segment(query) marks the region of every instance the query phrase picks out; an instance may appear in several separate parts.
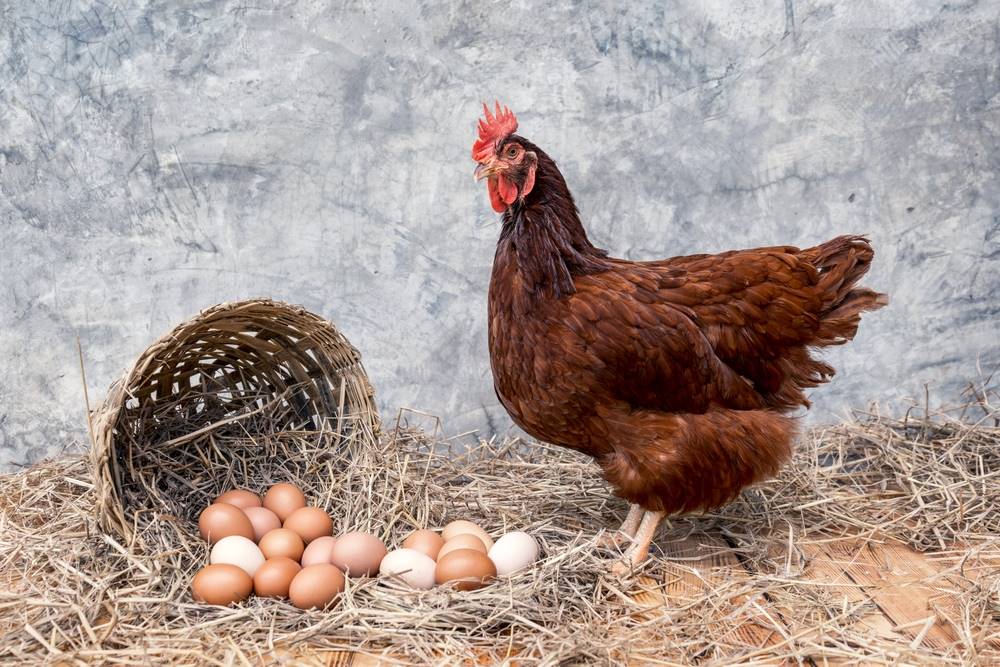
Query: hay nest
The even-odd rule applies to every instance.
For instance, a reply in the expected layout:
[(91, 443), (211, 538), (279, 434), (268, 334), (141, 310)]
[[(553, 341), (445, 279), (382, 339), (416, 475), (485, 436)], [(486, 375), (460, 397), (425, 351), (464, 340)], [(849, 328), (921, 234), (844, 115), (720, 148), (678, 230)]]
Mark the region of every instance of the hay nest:
[[(51, 460), (0, 479), (0, 663), (241, 664), (305, 660), (319, 649), (348, 649), (410, 663), (451, 662), (558, 664), (635, 662), (724, 664), (760, 661), (969, 664), (990, 655), (1000, 616), (1000, 575), (970, 577), (962, 567), (973, 556), (1000, 557), (996, 536), (1000, 528), (1000, 413), (982, 395), (976, 420), (943, 415), (892, 419), (875, 414), (808, 434), (781, 476), (746, 493), (718, 513), (672, 520), (657, 537), (660, 544), (715, 535), (747, 568), (743, 577), (717, 580), (669, 553), (653, 552), (640, 578), (623, 581), (608, 572), (619, 552), (597, 546), (601, 533), (621, 522), (627, 507), (611, 496), (596, 464), (575, 452), (512, 439), (443, 438), (400, 418), (390, 432), (381, 432), (356, 351), (326, 322), (284, 304), (256, 301), (210, 309), (154, 345), (112, 390), (96, 417), (94, 455)], [(333, 515), (336, 531), (369, 530), (393, 546), (414, 527), (440, 527), (452, 518), (472, 518), (496, 535), (511, 530), (529, 530), (543, 545), (538, 566), (469, 593), (443, 588), (402, 593), (374, 579), (351, 580), (335, 607), (304, 613), (281, 601), (253, 598), (229, 609), (194, 603), (190, 595), (191, 576), (208, 561), (208, 546), (198, 537), (197, 513), (213, 496), (235, 485), (262, 492), (275, 481), (292, 481)], [(962, 560), (941, 583), (942, 591), (960, 589), (955, 641), (928, 649), (919, 641), (874, 635), (856, 622), (865, 613), (807, 577), (798, 547), (848, 533), (862, 540), (899, 539), (921, 549), (952, 549)], [(764, 650), (741, 641), (749, 608), (780, 599), (779, 640)], [(706, 583), (679, 600), (641, 594), (643, 587), (684, 575)]]
[(201, 499), (199, 486), (225, 484), (248, 470), (226, 469), (240, 462), (231, 452), (210, 445), (230, 435), (260, 435), (295, 429), (329, 430), (339, 437), (372, 440), (380, 427), (372, 391), (358, 352), (330, 322), (299, 307), (271, 300), (259, 299), (215, 305), (180, 325), (151, 345), (112, 387), (91, 420), (98, 513), (103, 527), (128, 539), (132, 534), (138, 513), (168, 509), (176, 497), (190, 493)]
[[(746, 578), (707, 582), (703, 590), (665, 604), (636, 603), (641, 580), (623, 582), (609, 575), (608, 562), (618, 554), (596, 546), (597, 535), (623, 518), (626, 506), (611, 498), (595, 464), (573, 452), (514, 440), (457, 442), (401, 426), (376, 441), (349, 440), (330, 431), (292, 431), (257, 437), (231, 435), (199, 444), (217, 475), (202, 477), (194, 492), (178, 486), (162, 511), (137, 514), (129, 542), (101, 530), (91, 510), (99, 495), (85, 460), (67, 457), (0, 478), (0, 562), (12, 585), (0, 597), (0, 661), (22, 664), (44, 661), (200, 664), (257, 664), (291, 656), (304, 660), (306, 648), (345, 648), (413, 663), (516, 660), (526, 664), (610, 663), (624, 660), (713, 664), (831, 659), (864, 664), (971, 664), (986, 661), (1000, 626), (1000, 576), (995, 570), (979, 578), (965, 575), (965, 563), (976, 556), (999, 558), (1000, 430), (993, 419), (971, 424), (950, 419), (888, 419), (876, 415), (810, 433), (781, 477), (750, 491), (717, 514), (675, 520), (657, 538), (661, 545), (686, 536), (723, 535), (732, 551), (751, 566)], [(260, 491), (274, 480), (292, 480), (334, 515), (337, 530), (371, 529), (392, 544), (415, 526), (439, 527), (454, 517), (470, 517), (497, 534), (513, 529), (525, 529), (539, 537), (544, 555), (537, 567), (471, 593), (457, 593), (445, 588), (401, 594), (372, 579), (353, 580), (337, 605), (326, 611), (302, 612), (281, 601), (253, 599), (231, 609), (194, 604), (188, 591), (192, 574), (207, 561), (208, 547), (197, 537), (196, 513), (209, 497), (233, 483)], [(961, 630), (953, 644), (934, 647), (874, 635), (856, 621), (872, 609), (846, 605), (825, 584), (803, 576), (805, 563), (792, 557), (802, 545), (846, 533), (872, 540), (894, 537), (920, 548), (944, 546), (956, 552), (957, 565), (934, 587), (960, 596), (952, 614)], [(778, 644), (763, 652), (737, 642), (752, 604), (780, 599), (783, 627)], [(644, 570), (651, 578), (706, 575), (684, 562), (655, 552)], [(221, 465), (224, 451), (237, 465)]]

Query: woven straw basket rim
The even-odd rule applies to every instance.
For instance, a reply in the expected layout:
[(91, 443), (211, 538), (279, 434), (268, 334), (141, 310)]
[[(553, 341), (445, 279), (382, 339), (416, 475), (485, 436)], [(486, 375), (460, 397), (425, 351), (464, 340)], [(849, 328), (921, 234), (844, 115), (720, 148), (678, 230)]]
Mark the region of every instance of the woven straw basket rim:
[[(255, 299), (217, 304), (188, 319), (150, 345), (109, 389), (104, 402), (90, 413), (92, 435), (91, 464), (96, 485), (98, 521), (103, 528), (129, 539), (135, 522), (124, 502), (123, 487), (136, 472), (131, 463), (146, 447), (176, 447), (251, 414), (279, 404), (292, 428), (349, 429), (374, 439), (381, 429), (372, 386), (362, 365), (360, 353), (331, 322), (299, 306), (269, 299)], [(169, 432), (164, 424), (178, 414), (184, 415), (181, 423), (189, 432)]]

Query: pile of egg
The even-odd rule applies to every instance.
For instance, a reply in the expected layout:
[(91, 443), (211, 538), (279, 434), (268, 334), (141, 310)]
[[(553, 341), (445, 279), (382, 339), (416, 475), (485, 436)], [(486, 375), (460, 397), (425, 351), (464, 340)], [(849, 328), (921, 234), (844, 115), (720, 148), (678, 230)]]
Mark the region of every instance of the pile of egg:
[(203, 511), (199, 518), (199, 529), (202, 537), (211, 544), (210, 563), (196, 574), (192, 582), (194, 600), (223, 605), (245, 600), (253, 591), (257, 596), (287, 598), (299, 609), (322, 608), (336, 599), (345, 587), (345, 576), (363, 577), (375, 574), (387, 550), (379, 537), (363, 532), (352, 532), (333, 538), (333, 520), (323, 509), (307, 505), (303, 492), (292, 484), (280, 483), (271, 487), (262, 499), (252, 492), (238, 489), (224, 493)]
[(428, 589), (437, 584), (451, 583), (458, 590), (472, 590), (482, 587), (495, 577), (512, 574), (532, 564), (538, 558), (539, 548), (534, 538), (521, 531), (508, 533), (494, 542), (486, 531), (470, 521), (458, 520), (447, 524), (440, 534), (431, 530), (416, 530), (407, 536), (400, 548), (388, 553), (381, 562), (379, 571), (388, 583), (402, 583), (416, 589)]
[(525, 532), (510, 532), (495, 542), (479, 525), (463, 520), (450, 522), (440, 534), (430, 530), (412, 531), (399, 548), (389, 553), (382, 541), (372, 534), (356, 531), (333, 537), (333, 519), (321, 508), (308, 506), (303, 492), (292, 484), (283, 483), (272, 486), (262, 499), (249, 491), (238, 489), (223, 493), (199, 515), (199, 529), (203, 538), (211, 544), (210, 564), (200, 570), (191, 582), (194, 600), (221, 605), (239, 602), (251, 596), (287, 598), (299, 609), (322, 608), (334, 601), (345, 588), (345, 576), (364, 577), (380, 574), (387, 585), (426, 589), (438, 584), (452, 583), (457, 590), (472, 590), (483, 586), (497, 575), (508, 575), (526, 567), (538, 559), (538, 543)]

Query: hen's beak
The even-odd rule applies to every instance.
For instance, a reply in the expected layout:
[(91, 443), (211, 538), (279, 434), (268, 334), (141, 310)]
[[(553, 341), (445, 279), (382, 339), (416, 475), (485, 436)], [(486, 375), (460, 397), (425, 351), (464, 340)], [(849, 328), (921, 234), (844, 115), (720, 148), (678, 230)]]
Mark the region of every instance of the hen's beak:
[(496, 172), (496, 168), (494, 162), (482, 163), (478, 164), (474, 172), (474, 178), (477, 182), (491, 176)]

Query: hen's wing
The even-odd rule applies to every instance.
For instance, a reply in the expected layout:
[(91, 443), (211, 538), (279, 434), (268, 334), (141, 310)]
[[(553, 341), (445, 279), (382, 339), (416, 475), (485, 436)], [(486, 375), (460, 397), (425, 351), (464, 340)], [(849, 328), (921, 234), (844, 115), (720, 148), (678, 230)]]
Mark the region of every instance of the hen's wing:
[(714, 406), (742, 409), (761, 408), (764, 402), (750, 383), (719, 358), (705, 334), (693, 321), (690, 309), (673, 305), (658, 294), (658, 273), (637, 265), (622, 265), (619, 270), (579, 277), (575, 280), (576, 292), (567, 299), (568, 312), (552, 326), (569, 328), (570, 335), (562, 338), (561, 352), (553, 362), (558, 368), (559, 381), (592, 386), (598, 393), (626, 403), (632, 408), (649, 408), (672, 412), (701, 413)]
[(874, 252), (863, 237), (845, 236), (806, 250), (785, 246), (676, 258), (656, 262), (622, 265), (623, 274), (631, 276), (645, 291), (684, 312), (705, 335), (718, 359), (735, 372), (751, 381), (769, 406), (785, 408), (808, 404), (802, 390), (828, 380), (835, 369), (811, 357), (808, 348), (843, 343), (855, 336), (861, 311), (878, 308), (886, 303), (885, 296), (854, 285), (867, 270)]

